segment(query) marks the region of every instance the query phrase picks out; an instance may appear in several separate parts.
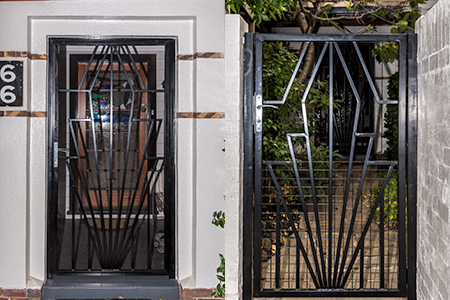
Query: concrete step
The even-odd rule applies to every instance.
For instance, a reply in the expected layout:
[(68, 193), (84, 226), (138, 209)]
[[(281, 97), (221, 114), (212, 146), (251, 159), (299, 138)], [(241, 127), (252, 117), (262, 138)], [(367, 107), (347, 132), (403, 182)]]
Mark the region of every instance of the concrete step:
[(46, 281), (43, 290), (43, 300), (54, 299), (153, 299), (176, 300), (180, 300), (180, 289), (177, 281), (170, 279), (166, 276), (154, 276), (102, 273), (94, 273), (91, 275), (60, 275)]

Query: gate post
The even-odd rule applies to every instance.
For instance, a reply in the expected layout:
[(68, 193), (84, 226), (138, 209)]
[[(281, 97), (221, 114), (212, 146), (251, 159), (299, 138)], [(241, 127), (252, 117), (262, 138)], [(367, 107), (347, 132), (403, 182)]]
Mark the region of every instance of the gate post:
[(417, 34), (408, 34), (408, 97), (407, 120), (407, 137), (408, 141), (407, 174), (408, 181), (407, 192), (407, 229), (408, 251), (408, 272), (407, 276), (408, 290), (408, 300), (415, 300), (417, 297), (416, 281), (417, 265), (417, 181), (417, 118), (418, 111), (417, 102)]
[(243, 204), (243, 292), (242, 299), (252, 299), (252, 265), (253, 257), (252, 253), (253, 227), (253, 37), (254, 33), (245, 33), (245, 44), (244, 51), (245, 55), (244, 70), (244, 151)]

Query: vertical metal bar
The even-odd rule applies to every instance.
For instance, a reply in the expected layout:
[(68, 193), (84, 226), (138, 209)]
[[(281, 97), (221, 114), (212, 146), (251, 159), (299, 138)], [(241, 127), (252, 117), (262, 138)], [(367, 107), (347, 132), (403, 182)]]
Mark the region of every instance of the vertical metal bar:
[[(359, 134), (361, 133), (354, 133), (355, 137), (370, 137), (368, 147), (366, 153), (364, 164), (361, 176), (355, 201), (351, 219), (350, 224), (347, 235), (347, 238), (342, 258), (342, 262), (340, 267), (339, 276), (337, 280), (338, 284), (343, 287), (346, 281), (344, 281), (340, 284), (341, 280), (344, 270), (348, 252), (351, 240), (353, 233), (353, 229), (355, 224), (357, 213), (358, 208), (361, 201), (362, 190), (364, 185), (364, 182), (369, 162), (369, 158), (372, 150), (374, 137), (374, 133)], [(347, 268), (347, 272), (350, 272), (351, 267), (350, 266)], [(357, 248), (354, 253), (354, 257), (356, 258)], [(362, 235), (360, 240), (364, 240), (364, 236)]]
[(328, 199), (329, 203), (328, 210), (328, 271), (328, 287), (331, 287), (332, 283), (331, 276), (332, 272), (331, 265), (332, 267), (333, 248), (332, 250), (333, 218), (333, 109), (334, 105), (333, 92), (334, 88), (333, 67), (333, 45), (334, 44), (330, 43), (329, 56), (329, 125), (328, 129), (329, 133), (329, 140), (328, 144), (329, 148), (329, 192), (328, 190), (329, 195)]
[[(158, 160), (155, 160), (151, 170), (149, 178), (146, 181), (142, 190), (144, 192), (140, 196), (135, 215), (136, 216), (133, 221), (130, 227), (130, 233), (127, 239), (125, 240), (121, 249), (122, 252), (120, 256), (120, 261), (124, 261), (129, 253), (130, 249), (133, 245), (133, 236), (136, 231), (140, 229), (139, 220), (139, 216), (141, 212), (146, 198), (147, 198), (146, 194), (147, 194), (149, 190), (150, 184), (154, 178), (155, 173), (157, 165)], [(129, 227), (127, 223), (125, 227)]]
[(89, 61), (86, 68), (81, 80), (80, 81), (78, 86), (78, 90), (81, 90), (83, 83), (88, 73), (93, 60), (95, 56), (96, 52), (98, 48), (98, 45), (96, 45), (92, 53)]
[[(326, 272), (325, 267), (325, 260), (321, 241), (319, 238), (319, 249), (321, 260), (321, 265), (318, 260), (317, 253), (313, 232), (309, 218), (302, 187), (293, 145), (292, 138), (295, 137), (304, 137), (308, 146), (310, 141), (308, 136), (304, 133), (296, 134), (289, 134), (288, 132), (287, 137), (288, 143), (292, 164), (294, 170), (298, 191), (299, 196), (304, 217), (304, 222), (306, 225), (307, 232), (315, 265), (316, 271), (318, 275), (319, 283), (320, 287), (325, 287), (326, 280), (324, 278), (322, 282), (322, 276), (320, 272), (320, 265), (322, 266), (322, 273), (324, 276)], [(317, 211), (315, 208), (315, 215), (317, 218)], [(320, 231), (316, 234), (320, 237)], [(305, 257), (305, 261), (309, 261), (307, 257)], [(312, 162), (309, 164), (312, 169)], [(292, 230), (296, 230), (294, 225)], [(311, 183), (312, 188), (315, 186)], [(313, 176), (310, 177), (313, 178)]]
[(406, 169), (405, 171), (406, 151), (406, 129), (407, 89), (407, 40), (406, 36), (401, 36), (399, 39), (399, 84), (398, 119), (398, 160), (398, 208), (399, 252), (399, 290), (406, 294), (406, 246), (405, 201)]
[[(301, 251), (309, 271), (311, 277), (317, 289), (323, 286), (321, 282), (320, 284), (316, 278), (320, 279), (320, 275), (317, 271), (317, 278), (316, 276), (316, 272), (313, 270), (308, 258), (308, 254), (304, 247), (297, 229), (295, 231), (296, 226), (290, 213), (288, 207), (281, 190), (280, 186), (276, 177), (273, 170), (272, 162), (266, 162), (269, 168), (270, 175), (275, 186), (277, 192), (276, 196), (278, 201), (282, 204), (289, 222), (290, 227), (294, 229), (293, 231), (296, 238), (297, 244)], [(315, 245), (311, 243), (311, 248), (315, 247)], [(318, 270), (318, 268), (315, 269)]]
[[(385, 256), (384, 249), (384, 239), (385, 241), (384, 232), (384, 227), (385, 223), (384, 221), (385, 217), (384, 212), (385, 206), (384, 208), (385, 203), (384, 190), (380, 192), (381, 196), (381, 200), (379, 205), (380, 213), (380, 265), (380, 289), (384, 289), (384, 274), (385, 276), (384, 267), (384, 260)], [(390, 194), (388, 190), (388, 195)]]
[(142, 86), (142, 89), (147, 89), (146, 85), (144, 83), (137, 67), (130, 50), (128, 46), (129, 45), (125, 45), (125, 47), (130, 58), (132, 64), (135, 70), (135, 74), (137, 75)]
[[(98, 232), (98, 228), (96, 223), (95, 214), (93, 214), (93, 210), (89, 196), (87, 196), (88, 204), (91, 211), (91, 215), (93, 223), (93, 229), (89, 225), (86, 211), (82, 203), (81, 197), (79, 193), (77, 188), (74, 188), (75, 194), (74, 195), (78, 202), (80, 207), (82, 218), (85, 220), (87, 229), (94, 241), (94, 247), (96, 250), (100, 262), (104, 258), (103, 249), (101, 246), (101, 240)], [(73, 186), (76, 187), (76, 182), (75, 177), (70, 166), (69, 160), (65, 160), (66, 166), (69, 172), (69, 176)], [(70, 122), (71, 131), (73, 132), (73, 128)], [(83, 173), (82, 179), (85, 180)], [(96, 240), (93, 238), (95, 233)]]
[(417, 125), (418, 119), (417, 84), (417, 34), (408, 34), (408, 115), (407, 119), (408, 141), (408, 171), (407, 176), (408, 181), (407, 202), (407, 214), (408, 254), (408, 276), (407, 280), (408, 286), (408, 300), (413, 300), (417, 299), (416, 290), (417, 254), (417, 206)]
[(364, 289), (364, 238), (362, 241), (360, 256), (360, 289)]
[(296, 289), (300, 289), (300, 252), (299, 247), (296, 247), (296, 280)]
[(244, 109), (243, 113), (244, 121), (244, 159), (243, 182), (243, 255), (242, 259), (243, 263), (243, 270), (242, 276), (243, 284), (242, 299), (249, 300), (252, 298), (252, 286), (253, 278), (252, 274), (253, 256), (252, 242), (253, 228), (253, 140), (253, 64), (253, 33), (246, 33), (245, 36), (244, 54), (245, 58), (244, 63)]
[[(100, 211), (101, 228), (103, 240), (103, 253), (107, 253), (107, 246), (105, 228), (105, 224), (103, 212), (103, 207), (102, 190), (100, 176), (98, 154), (98, 149), (95, 129), (94, 114), (93, 104), (92, 97), (92, 91), (94, 87), (96, 80), (107, 57), (108, 51), (111, 51), (111, 47), (108, 46), (103, 56), (96, 74), (93, 78), (92, 84), (88, 91), (90, 114), (91, 112), (91, 118), (90, 122), (92, 130), (92, 135), (94, 150), (94, 155), (96, 167), (96, 176), (98, 189), (98, 193), (99, 194), (95, 193), (96, 198)], [(90, 201), (89, 191), (87, 191), (89, 200)], [(74, 142), (76, 145), (75, 137), (74, 135)], [(100, 128), (102, 131), (102, 127), (100, 124)], [(110, 62), (110, 67), (112, 67)], [(79, 156), (79, 153), (76, 154)], [(83, 172), (81, 167), (80, 171), (81, 170)], [(99, 108), (100, 111), (100, 105)]]
[[(57, 251), (58, 247), (57, 243), (58, 237), (58, 221), (57, 217), (58, 211), (58, 169), (54, 167), (52, 159), (47, 159), (47, 167), (49, 171), (49, 183), (47, 187), (48, 196), (47, 215), (48, 215), (47, 222), (47, 278), (52, 279), (57, 270), (58, 265), (57, 260), (58, 255)], [(58, 94), (58, 63), (59, 57), (58, 53), (59, 49), (57, 42), (50, 38), (49, 43), (48, 81), (50, 83), (48, 91), (47, 111), (48, 133), (48, 153), (53, 153), (53, 143), (58, 141), (58, 133), (59, 113), (57, 108)]]
[[(326, 280), (325, 275), (325, 268), (324, 249), (322, 241), (322, 236), (320, 224), (320, 219), (319, 215), (318, 208), (314, 174), (314, 170), (312, 160), (311, 145), (309, 136), (307, 111), (306, 104), (306, 100), (324, 56), (328, 47), (331, 43), (327, 42), (324, 46), (314, 69), (301, 101), (302, 105), (302, 113), (304, 126), (304, 130), (306, 135), (307, 141), (306, 145), (307, 147), (307, 151), (309, 170), (313, 200), (315, 220), (317, 233), (318, 245), (321, 258), (322, 272), (320, 271), (320, 267), (317, 262), (316, 268), (318, 275), (319, 282), (321, 287), (325, 287)], [(314, 248), (314, 243), (310, 245)]]
[[(146, 221), (147, 229), (146, 239), (147, 245), (147, 269), (149, 270), (151, 269), (152, 249), (153, 243), (150, 242), (154, 239), (154, 235), (155, 237), (154, 231), (151, 235), (151, 230), (150, 217), (153, 213), (152, 223), (153, 221), (153, 229), (155, 229), (155, 221), (156, 217), (154, 213), (154, 209), (156, 198), (155, 200), (155, 195), (154, 192), (152, 197), (151, 193), (148, 197), (147, 212), (147, 223)], [(150, 211), (150, 207), (151, 209), (153, 211)], [(151, 200), (151, 204), (150, 206), (150, 202)], [(152, 238), (151, 240), (151, 236), (152, 234)]]
[[(344, 223), (349, 193), (351, 178), (354, 156), (356, 139), (357, 127), (359, 119), (359, 113), (355, 115), (353, 127), (351, 147), (349, 159), (349, 163), (345, 188), (344, 195), (344, 199), (343, 203), (339, 234), (338, 243), (336, 251), (336, 259), (335, 263), (333, 283), (333, 288), (337, 283), (338, 279), (337, 276), (340, 259), (341, 246), (342, 242), (344, 227)], [(338, 45), (335, 41), (334, 43), (335, 47), (340, 60), (352, 89), (354, 95), (357, 102), (356, 108), (356, 112), (359, 112), (361, 103), (359, 96), (353, 82), (345, 61)], [(345, 255), (347, 254), (343, 254), (341, 268), (342, 272), (343, 270), (346, 258)], [(347, 239), (347, 243), (349, 241), (350, 234)]]
[[(112, 225), (112, 215), (113, 205), (112, 201), (113, 189), (113, 173), (114, 169), (113, 160), (113, 142), (114, 134), (113, 130), (114, 124), (113, 120), (114, 114), (113, 106), (114, 100), (113, 98), (114, 94), (114, 70), (113, 72), (114, 67), (113, 62), (114, 62), (113, 58), (114, 52), (112, 46), (110, 48), (110, 93), (109, 97), (110, 111), (110, 136), (109, 145), (110, 159), (109, 168), (110, 170), (109, 187), (110, 185), (108, 198), (109, 216), (109, 244), (108, 257), (111, 258), (113, 249), (112, 244), (112, 236), (113, 232)], [(101, 214), (105, 213), (102, 210), (100, 213)], [(103, 126), (103, 122), (101, 122), (101, 126)]]
[[(281, 269), (280, 262), (281, 249), (280, 240), (280, 226), (281, 228), (280, 219), (280, 215), (281, 211), (280, 206), (280, 201), (277, 201), (276, 214), (276, 241), (275, 246), (276, 244), (275, 255), (275, 262), (276, 260), (275, 267), (276, 271), (275, 272), (275, 285), (276, 289), (280, 289), (281, 288), (280, 283), (280, 273)], [(281, 194), (280, 196), (276, 198), (282, 197), (282, 195)]]
[[(92, 241), (91, 241), (93, 237), (89, 234), (88, 235), (88, 266), (88, 270), (91, 270), (92, 268), (93, 256)], [(89, 228), (88, 231), (89, 233)], [(87, 224), (87, 221), (86, 222)]]
[[(106, 254), (105, 243), (105, 239), (103, 234), (103, 248), (100, 236), (100, 235), (96, 221), (95, 211), (94, 210), (89, 192), (88, 182), (86, 176), (82, 163), (80, 153), (78, 148), (78, 144), (77, 139), (73, 125), (74, 120), (70, 119), (69, 122), (69, 126), (75, 150), (78, 163), (78, 167), (80, 171), (82, 181), (84, 186), (83, 190), (85, 191), (91, 218), (92, 218), (95, 235), (99, 250), (97, 253), (100, 262), (102, 262)], [(80, 196), (77, 190), (76, 191), (77, 197), (81, 208), (84, 214), (84, 209), (82, 201)], [(70, 168), (70, 164), (67, 164), (73, 183), (76, 187), (76, 181)], [(85, 217), (87, 221), (87, 216), (85, 213)], [(86, 225), (89, 227), (89, 224)]]
[[(75, 213), (76, 215), (75, 208), (75, 199), (72, 197), (70, 197), (71, 206), (72, 214), (71, 226), (73, 227), (71, 228), (72, 238), (71, 244), (72, 250), (72, 268), (74, 271), (76, 263), (75, 256)], [(68, 165), (70, 163), (68, 158), (66, 158), (66, 164)], [(72, 186), (71, 185), (71, 189), (73, 189), (76, 187)]]
[[(338, 283), (340, 288), (344, 287), (347, 280), (352, 271), (353, 266), (357, 258), (358, 251), (361, 251), (364, 240), (376, 212), (377, 207), (381, 199), (381, 194), (379, 194), (375, 202), (368, 219), (361, 234), (361, 236), (352, 256), (351, 260), (343, 277), (342, 281), (340, 281), (340, 277)], [(389, 167), (388, 173), (381, 186), (380, 191), (384, 191), (386, 187), (392, 173), (393, 169), (396, 164), (395, 162), (386, 162)], [(376, 165), (376, 163), (370, 163)]]
[(165, 42), (165, 64), (164, 111), (165, 115), (164, 122), (164, 188), (165, 199), (164, 208), (165, 247), (164, 252), (165, 262), (165, 266), (170, 278), (175, 278), (175, 247), (176, 243), (175, 238), (176, 226), (175, 177), (175, 153), (176, 148), (174, 127), (175, 99), (175, 64), (176, 60), (175, 45), (175, 40), (172, 39)]
[[(144, 187), (149, 184), (146, 182), (143, 183), (143, 188), (140, 189), (140, 184), (139, 180), (137, 180), (134, 188), (133, 195), (129, 197), (130, 199), (129, 208), (126, 215), (124, 225), (124, 230), (123, 234), (119, 243), (119, 247), (120, 251), (125, 252), (125, 245), (126, 237), (128, 230), (132, 230), (130, 231), (131, 233), (134, 229), (129, 229), (130, 222), (137, 195), (138, 190), (140, 190), (143, 196), (142, 192), (148, 190)], [(144, 166), (147, 160), (146, 155), (148, 151), (150, 139), (154, 125), (154, 120), (144, 119), (146, 120), (136, 119), (134, 121), (138, 122), (149, 121), (151, 125), (149, 129), (143, 155), (142, 156), (138, 173), (137, 178), (141, 178), (143, 173), (147, 176), (146, 172), (144, 173)], [(136, 212), (134, 221), (132, 221), (132, 226), (134, 227), (139, 214), (140, 213)], [(151, 176), (153, 176), (154, 168), (150, 174), (150, 177), (145, 180), (147, 181), (151, 180)], [(153, 163), (156, 164), (157, 160)], [(120, 254), (119, 257), (124, 255)], [(155, 168), (155, 166), (152, 167)]]
[[(254, 274), (255, 278), (254, 287), (254, 296), (261, 290), (261, 275), (262, 267), (261, 269), (262, 258), (261, 243), (262, 239), (261, 226), (262, 184), (262, 131), (256, 131), (254, 139), (254, 154), (255, 158), (254, 189), (255, 187), (254, 196), (254, 248)], [(262, 63), (263, 57), (262, 53), (263, 47), (263, 41), (257, 36), (255, 36), (255, 97), (262, 97), (262, 82), (263, 78), (262, 73)]]
[[(132, 98), (128, 124), (126, 147), (125, 157), (125, 161), (123, 170), (122, 183), (122, 187), (118, 195), (118, 203), (117, 222), (120, 224), (124, 198), (128, 166), (128, 162), (130, 150), (131, 137), (132, 127), (134, 117), (135, 101), (135, 95), (136, 93), (135, 88), (129, 76), (122, 59), (118, 51), (116, 46), (114, 46), (114, 50), (116, 54), (119, 61), (120, 66), (122, 66), (125, 75), (128, 83), (130, 86)], [(120, 228), (119, 225), (116, 229), (116, 237), (115, 242), (114, 249), (117, 249), (118, 244), (120, 236)], [(118, 252), (115, 250), (114, 259), (118, 258), (117, 256)]]

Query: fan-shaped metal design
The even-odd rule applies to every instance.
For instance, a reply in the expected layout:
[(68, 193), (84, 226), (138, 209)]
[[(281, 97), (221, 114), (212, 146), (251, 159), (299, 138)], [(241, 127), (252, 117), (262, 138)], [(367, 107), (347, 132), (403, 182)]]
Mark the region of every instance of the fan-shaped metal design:
[[(165, 270), (164, 239), (164, 175), (165, 157), (164, 150), (157, 151), (157, 143), (163, 144), (161, 130), (164, 120), (156, 118), (156, 93), (164, 93), (165, 89), (156, 89), (156, 58), (154, 54), (140, 54), (134, 45), (115, 43), (103, 43), (90, 47), (92, 54), (74, 56), (72, 65), (77, 86), (69, 89), (60, 88), (59, 92), (70, 100), (67, 114), (60, 113), (62, 118), (67, 115), (65, 146), (54, 144), (61, 155), (58, 160), (65, 162), (67, 181), (70, 187), (66, 208), (66, 222), (61, 223), (67, 233), (58, 241), (60, 250), (58, 269), (76, 271), (93, 270), (113, 272), (122, 271), (134, 271)], [(57, 160), (54, 167), (58, 167)]]
[[(297, 295), (318, 295), (373, 291), (395, 295), (404, 290), (405, 267), (404, 262), (405, 216), (405, 179), (401, 177), (403, 173), (404, 156), (400, 155), (400, 161), (374, 160), (373, 155), (376, 133), (362, 130), (359, 112), (363, 106), (359, 92), (354, 83), (354, 78), (343, 55), (338, 37), (328, 36), (310, 38), (285, 35), (255, 35), (255, 100), (253, 108), (255, 112), (255, 168), (254, 247), (256, 279), (254, 283), (255, 295), (283, 297)], [(296, 119), (302, 122), (303, 132), (293, 132), (286, 135), (290, 161), (268, 161), (262, 157), (264, 130), (263, 110), (285, 104), (304, 58), (305, 51), (310, 42), (320, 43), (320, 52), (301, 98), (302, 115)], [(267, 100), (262, 98), (264, 87), (262, 80), (262, 42), (279, 41), (304, 41), (303, 49), (281, 100)], [(351, 88), (351, 95), (355, 102), (351, 126), (351, 140), (348, 160), (334, 158), (333, 140), (339, 138), (335, 125), (337, 116), (334, 112), (334, 69), (338, 63), (344, 71), (346, 81)], [(316, 161), (317, 147), (309, 129), (308, 117), (311, 113), (307, 100), (319, 71), (328, 75), (329, 91), (327, 130), (327, 161)], [(350, 45), (355, 55), (352, 59), (362, 68), (364, 79), (373, 95), (376, 105), (399, 105), (400, 100), (382, 100), (357, 43), (346, 36), (342, 42)], [(355, 149), (363, 138), (367, 143), (363, 159), (356, 159)], [(305, 154), (299, 156), (298, 143), (301, 139)]]

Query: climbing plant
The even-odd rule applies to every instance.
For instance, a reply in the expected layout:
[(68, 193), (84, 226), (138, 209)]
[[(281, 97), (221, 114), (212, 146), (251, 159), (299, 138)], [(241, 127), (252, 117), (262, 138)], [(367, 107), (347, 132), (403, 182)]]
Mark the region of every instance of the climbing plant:
[[(216, 287), (210, 294), (212, 296), (224, 297), (225, 295), (225, 259), (223, 255), (219, 253), (220, 260), (220, 264), (218, 268), (216, 270), (217, 274), (216, 276), (219, 281), (219, 282)], [(213, 214), (212, 224), (218, 227), (223, 228), (224, 228), (225, 224), (225, 213), (221, 211), (215, 211)]]

